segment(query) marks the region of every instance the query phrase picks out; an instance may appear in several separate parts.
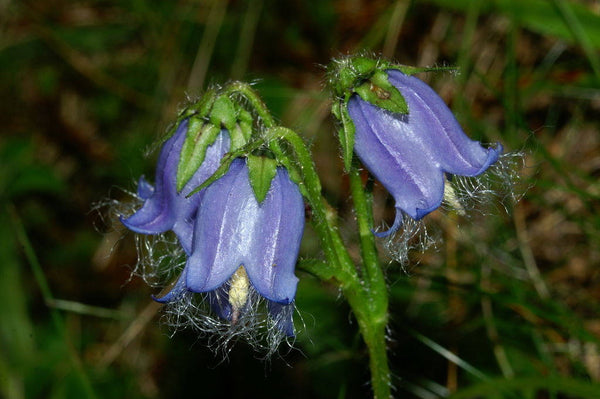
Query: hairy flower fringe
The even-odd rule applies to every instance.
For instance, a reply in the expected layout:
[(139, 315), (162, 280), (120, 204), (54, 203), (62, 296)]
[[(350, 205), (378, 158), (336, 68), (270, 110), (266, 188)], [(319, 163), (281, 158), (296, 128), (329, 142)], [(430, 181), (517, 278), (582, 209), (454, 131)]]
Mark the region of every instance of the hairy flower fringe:
[(423, 220), (414, 220), (408, 215), (402, 212), (402, 227), (396, 232), (385, 238), (384, 243), (384, 247), (389, 255), (394, 261), (398, 262), (405, 273), (409, 273), (408, 266), (410, 263), (409, 255), (411, 251), (424, 252), (432, 247), (436, 247), (439, 240), (438, 236), (433, 234), (428, 230), (427, 226)]
[[(185, 254), (174, 234), (168, 232), (163, 234), (151, 235), (136, 234), (134, 239), (137, 252), (137, 261), (131, 272), (131, 278), (138, 275), (150, 286), (155, 288), (163, 286), (177, 276), (182, 271), (185, 264)], [(129, 231), (123, 227), (119, 220), (121, 216), (129, 217), (143, 204), (143, 200), (134, 192), (118, 189), (129, 198), (123, 201), (108, 199), (94, 204), (92, 211), (97, 212), (104, 227), (116, 231), (122, 231), (123, 238)]]
[(154, 235), (146, 235), (136, 234), (135, 239), (138, 259), (132, 274), (139, 276), (151, 287), (155, 288), (165, 286), (168, 282), (177, 278), (184, 268), (186, 262), (185, 253), (174, 235), (169, 233)]
[(447, 187), (441, 209), (456, 211), (460, 216), (468, 216), (474, 212), (486, 214), (490, 209), (485, 206), (492, 203), (499, 204), (506, 212), (523, 197), (528, 187), (522, 185), (520, 175), (524, 167), (524, 152), (510, 152), (500, 156), (497, 162), (491, 165), (487, 171), (481, 175), (473, 177), (459, 176), (451, 176), (447, 182)]
[[(462, 216), (470, 217), (474, 212), (484, 214), (489, 211), (489, 207), (484, 206), (493, 203), (498, 203), (506, 211), (523, 197), (528, 187), (521, 184), (520, 174), (525, 166), (523, 152), (513, 152), (504, 154), (483, 174), (475, 177), (455, 176), (450, 176), (446, 184), (443, 202), (441, 208), (447, 211), (453, 211)], [(441, 238), (431, 233), (423, 219), (416, 221), (403, 212), (402, 217), (402, 227), (396, 232), (384, 240), (384, 247), (393, 260), (399, 263), (406, 273), (409, 262), (409, 255), (411, 251), (424, 252), (431, 247), (435, 247)]]
[[(268, 358), (277, 352), (283, 340), (291, 347), (295, 338), (287, 336), (278, 326), (284, 323), (296, 309), (293, 303), (284, 307), (274, 320), (268, 313), (268, 301), (256, 292), (254, 288), (250, 287), (247, 302), (235, 324), (217, 316), (211, 308), (207, 293), (199, 293), (187, 292), (178, 299), (164, 306), (163, 322), (173, 328), (173, 333), (182, 328), (192, 328), (208, 338), (208, 347), (226, 357), (235, 342), (241, 339), (246, 341), (256, 350)], [(135, 234), (135, 241), (137, 252), (137, 262), (131, 273), (131, 278), (138, 275), (150, 286), (154, 288), (165, 287), (178, 278), (186, 264), (186, 255), (174, 234), (168, 232), (163, 234), (151, 235)], [(131, 198), (125, 201), (108, 200), (95, 204), (93, 209), (99, 213), (103, 224), (108, 225), (104, 210), (108, 209), (110, 221), (115, 226), (120, 216), (129, 216), (137, 210), (144, 201), (133, 192), (121, 190)], [(211, 295), (219, 296), (219, 292), (228, 292), (230, 285), (230, 281)]]
[[(235, 324), (229, 321), (216, 316), (210, 306), (209, 293), (200, 293), (186, 292), (177, 300), (165, 305), (165, 313), (163, 319), (166, 325), (173, 328), (173, 333), (180, 329), (191, 328), (199, 333), (208, 340), (208, 346), (213, 352), (222, 354), (225, 358), (233, 346), (240, 339), (245, 341), (258, 352), (264, 353), (264, 357), (268, 358), (277, 352), (280, 347), (280, 343), (285, 340), (292, 348), (294, 338), (286, 336), (284, 332), (278, 327), (279, 322), (283, 322), (296, 309), (293, 303), (284, 307), (275, 320), (267, 312), (267, 301), (252, 288), (250, 289), (248, 300)], [(229, 281), (226, 285), (228, 289)]]

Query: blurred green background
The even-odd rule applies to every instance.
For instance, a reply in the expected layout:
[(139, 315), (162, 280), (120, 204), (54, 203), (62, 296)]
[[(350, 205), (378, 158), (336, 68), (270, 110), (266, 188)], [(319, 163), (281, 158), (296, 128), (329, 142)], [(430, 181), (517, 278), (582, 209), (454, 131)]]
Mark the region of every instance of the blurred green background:
[[(211, 398), (361, 398), (370, 396), (367, 356), (351, 313), (336, 289), (299, 270), (297, 337), (292, 350), (283, 344), (279, 354), (266, 361), (244, 343), (238, 343), (225, 359), (207, 348), (208, 340), (192, 331), (173, 332), (161, 322), (160, 308), (149, 296), (158, 292), (130, 273), (136, 262), (135, 243), (109, 212), (112, 199), (126, 201), (140, 174), (154, 178), (155, 144), (188, 98), (196, 98), (209, 85), (237, 78), (253, 82), (281, 123), (299, 131), (311, 145), (328, 200), (340, 209), (340, 222), (352, 251), (358, 253), (346, 179), (342, 175), (323, 71), (331, 57), (364, 50), (415, 66), (454, 65), (461, 72), (420, 75), (450, 104), (469, 136), (485, 142), (502, 142), (507, 150), (526, 152), (521, 185), (529, 187), (524, 198), (507, 212), (498, 204), (465, 220), (438, 211), (428, 217), (428, 230), (439, 242), (423, 254), (414, 251), (411, 265), (404, 270), (383, 252), (391, 293), (390, 358), (397, 398), (600, 398), (600, 133), (600, 2), (592, 0), (434, 0), (428, 1), (334, 0), (14, 1), (0, 2), (0, 78), (2, 126), (0, 156), (0, 398), (176, 398), (184, 395)], [(377, 224), (393, 220), (393, 204), (377, 183), (373, 189)], [(315, 236), (306, 231), (301, 257), (315, 257), (320, 253)]]

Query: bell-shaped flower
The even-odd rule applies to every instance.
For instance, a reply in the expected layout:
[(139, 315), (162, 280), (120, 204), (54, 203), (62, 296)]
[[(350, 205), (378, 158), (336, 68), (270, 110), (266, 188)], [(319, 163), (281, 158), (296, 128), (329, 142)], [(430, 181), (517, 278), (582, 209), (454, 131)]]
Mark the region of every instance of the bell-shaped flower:
[(144, 202), (143, 206), (132, 215), (126, 218), (121, 215), (121, 221), (129, 229), (140, 234), (158, 234), (171, 230), (175, 233), (187, 254), (191, 253), (193, 232), (193, 222), (199, 202), (203, 194), (199, 192), (188, 198), (186, 196), (213, 174), (217, 169), (223, 156), (230, 149), (230, 138), (227, 130), (221, 130), (216, 139), (207, 149), (202, 163), (181, 190), (177, 190), (177, 177), (181, 154), (188, 130), (189, 120), (184, 118), (180, 123), (175, 132), (163, 145), (159, 157), (156, 169), (156, 181), (154, 187), (143, 178), (139, 179), (137, 194)]
[(398, 70), (388, 68), (387, 73), (389, 81), (403, 96), (408, 107), (408, 114), (390, 112), (365, 101), (357, 94), (352, 95), (347, 104), (348, 113), (355, 127), (354, 151), (366, 167), (395, 198), (396, 218), (391, 229), (377, 235), (386, 236), (396, 231), (402, 223), (402, 211), (417, 221), (440, 206), (444, 196), (445, 175), (477, 176), (487, 170), (490, 165), (497, 161), (502, 149), (501, 144), (495, 147), (485, 148), (478, 142), (468, 138), (443, 100), (426, 84), (414, 76), (407, 75)]
[(279, 330), (288, 335), (293, 335), (292, 310), (298, 280), (294, 272), (304, 226), (304, 203), (298, 187), (290, 178), (286, 169), (282, 167), (277, 168), (265, 197), (260, 204), (251, 185), (247, 160), (239, 158), (234, 160), (226, 174), (206, 188), (200, 203), (195, 223), (193, 250), (178, 281), (169, 293), (157, 300), (164, 303), (178, 300), (184, 292), (208, 293), (207, 298), (215, 312), (221, 317), (230, 321), (233, 326), (242, 319), (252, 305), (252, 293), (257, 293), (268, 301), (269, 315)]

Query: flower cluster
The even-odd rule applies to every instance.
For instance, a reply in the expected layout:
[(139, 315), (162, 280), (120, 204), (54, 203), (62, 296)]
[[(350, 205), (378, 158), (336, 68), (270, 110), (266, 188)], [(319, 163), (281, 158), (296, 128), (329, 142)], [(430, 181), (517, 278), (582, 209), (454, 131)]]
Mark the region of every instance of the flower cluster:
[[(222, 165), (225, 154), (232, 150), (233, 142), (229, 129), (219, 127), (218, 132), (201, 147), (196, 144), (216, 126), (210, 123), (198, 123), (196, 115), (180, 121), (173, 134), (162, 146), (156, 168), (156, 181), (154, 187), (143, 178), (139, 179), (137, 194), (144, 204), (130, 216), (121, 216), (122, 223), (130, 230), (145, 235), (158, 235), (172, 230), (185, 254), (185, 265), (175, 284), (166, 295), (154, 299), (159, 302), (171, 304), (178, 317), (200, 306), (208, 308), (223, 321), (205, 314), (191, 323), (205, 330), (228, 330), (231, 336), (244, 333), (258, 324), (266, 324), (273, 336), (294, 336), (292, 316), (294, 299), (298, 280), (294, 272), (304, 226), (304, 203), (298, 187), (290, 178), (286, 169), (276, 165), (272, 159), (251, 155), (233, 160), (225, 174), (205, 188), (197, 189), (217, 172)], [(266, 302), (267, 316), (256, 310), (260, 302)], [(252, 179), (254, 165), (262, 172), (272, 170)], [(266, 187), (263, 193), (257, 193), (256, 185)], [(192, 298), (200, 294), (200, 304)], [(189, 171), (190, 163), (195, 170)]]
[[(158, 161), (154, 187), (141, 177), (136, 194), (144, 204), (132, 214), (120, 218), (128, 229), (146, 236), (159, 236), (170, 231), (175, 235), (183, 261), (178, 265), (171, 264), (170, 276), (178, 275), (166, 293), (154, 300), (167, 304), (176, 317), (185, 316), (201, 330), (224, 332), (225, 340), (241, 334), (255, 342), (253, 335), (258, 325), (267, 326), (269, 349), (274, 349), (279, 338), (295, 335), (292, 317), (298, 280), (294, 273), (304, 227), (304, 195), (318, 215), (313, 221), (325, 249), (329, 271), (320, 274), (326, 278), (355, 278), (350, 258), (346, 256), (335, 226), (323, 226), (336, 218), (328, 218), (319, 183), (307, 149), (296, 134), (275, 124), (261, 100), (240, 82), (232, 83), (227, 93), (215, 91), (182, 112), (173, 133), (163, 144)], [(378, 237), (392, 237), (402, 227), (398, 248), (393, 255), (404, 265), (411, 235), (422, 227), (418, 221), (445, 203), (464, 212), (463, 197), (476, 197), (488, 189), (476, 177), (491, 169), (502, 169), (503, 148), (500, 144), (485, 146), (467, 137), (448, 107), (430, 87), (412, 75), (423, 70), (394, 65), (382, 60), (359, 56), (334, 61), (329, 80), (335, 97), (331, 111), (340, 123), (340, 141), (345, 169), (358, 177), (358, 159), (389, 192), (395, 200), (396, 216), (392, 227), (384, 232), (373, 232)], [(367, 210), (362, 210), (361, 239), (369, 236)], [(244, 92), (246, 97), (238, 102), (233, 95), (231, 87)], [(345, 273), (335, 276), (335, 267), (344, 268)], [(207, 310), (218, 317), (206, 317)], [(260, 135), (261, 124), (268, 125)], [(302, 181), (302, 193), (296, 183)]]
[[(331, 113), (339, 120), (339, 140), (351, 190), (360, 244), (360, 264), (345, 244), (337, 225), (337, 215), (321, 193), (321, 184), (307, 145), (295, 132), (277, 124), (264, 103), (249, 85), (234, 81), (224, 87), (208, 91), (201, 100), (182, 111), (173, 131), (160, 150), (154, 186), (140, 177), (137, 193), (141, 206), (133, 213), (121, 216), (122, 225), (144, 237), (149, 257), (141, 256), (140, 266), (156, 276), (164, 268), (171, 285), (153, 299), (166, 305), (172, 325), (191, 325), (211, 334), (213, 349), (227, 349), (230, 339), (241, 336), (273, 353), (283, 338), (294, 336), (293, 312), (298, 279), (294, 273), (304, 229), (306, 198), (314, 233), (320, 240), (323, 259), (307, 259), (302, 265), (305, 271), (339, 286), (354, 313), (371, 358), (375, 396), (390, 397), (389, 371), (385, 356), (386, 327), (389, 301), (384, 270), (380, 265), (374, 236), (389, 237), (383, 244), (403, 267), (417, 235), (421, 249), (431, 243), (421, 219), (445, 204), (464, 214), (470, 208), (468, 203), (493, 193), (490, 175), (509, 182), (513, 176), (506, 166), (514, 157), (503, 155), (501, 144), (486, 146), (467, 137), (445, 102), (427, 85), (412, 75), (425, 70), (395, 65), (384, 60), (360, 56), (334, 60), (328, 77), (334, 96)], [(372, 230), (372, 214), (360, 175), (360, 162), (384, 186), (395, 200), (396, 215), (392, 227), (383, 233)], [(167, 244), (165, 253), (156, 256), (155, 242)]]

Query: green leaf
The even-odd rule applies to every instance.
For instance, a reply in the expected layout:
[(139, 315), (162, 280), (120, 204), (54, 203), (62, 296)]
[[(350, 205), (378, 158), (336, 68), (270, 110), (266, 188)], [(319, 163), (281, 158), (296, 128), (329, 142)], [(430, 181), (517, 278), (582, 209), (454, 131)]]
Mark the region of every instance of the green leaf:
[(262, 156), (249, 156), (247, 160), (250, 182), (255, 194), (257, 200), (260, 204), (264, 200), (271, 186), (271, 182), (277, 171), (277, 164), (274, 159)]
[(177, 190), (180, 192), (201, 165), (204, 160), (207, 148), (214, 142), (220, 132), (220, 128), (213, 125), (207, 124), (202, 120), (198, 118), (192, 117), (189, 121), (187, 134), (182, 149), (178, 166), (177, 177)]
[(371, 78), (355, 88), (356, 93), (359, 94), (362, 99), (378, 107), (394, 113), (408, 114), (408, 107), (404, 98), (398, 89), (397, 89), (389, 82), (387, 73), (382, 70), (378, 70), (373, 74)]

